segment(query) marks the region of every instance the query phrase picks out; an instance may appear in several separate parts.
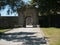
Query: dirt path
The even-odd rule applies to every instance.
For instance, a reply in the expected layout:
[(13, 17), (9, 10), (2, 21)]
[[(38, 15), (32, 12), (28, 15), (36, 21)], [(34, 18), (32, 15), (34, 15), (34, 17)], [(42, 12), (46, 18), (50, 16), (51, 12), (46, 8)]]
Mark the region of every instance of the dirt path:
[(5, 32), (5, 34), (1, 36), (0, 41), (0, 45), (47, 45), (47, 42), (44, 38), (44, 33), (39, 29), (41, 28), (17, 28), (13, 29), (7, 32)]

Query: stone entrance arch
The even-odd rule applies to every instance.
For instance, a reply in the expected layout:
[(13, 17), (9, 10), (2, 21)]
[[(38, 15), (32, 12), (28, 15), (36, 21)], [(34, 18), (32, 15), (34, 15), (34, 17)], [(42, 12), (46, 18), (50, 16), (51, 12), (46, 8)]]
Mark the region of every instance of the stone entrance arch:
[(33, 18), (31, 16), (27, 16), (29, 17), (26, 17), (26, 25), (33, 25)]

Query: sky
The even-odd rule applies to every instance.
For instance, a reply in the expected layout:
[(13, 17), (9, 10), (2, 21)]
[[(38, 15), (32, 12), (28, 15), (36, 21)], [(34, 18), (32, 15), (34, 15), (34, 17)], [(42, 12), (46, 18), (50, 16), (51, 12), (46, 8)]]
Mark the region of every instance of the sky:
[[(15, 12), (11, 14), (12, 11), (9, 5), (7, 5), (6, 4), (5, 9), (0, 10), (0, 12), (1, 16), (18, 16), (18, 14), (19, 13)], [(26, 3), (29, 3), (27, 2), (32, 0), (22, 0)], [(7, 10), (10, 9), (10, 11), (9, 15), (7, 14)]]
[(32, 1), (30, 0), (22, 0), (25, 2)]
[[(7, 6), (6, 4), (5, 9), (0, 10), (0, 12), (1, 16), (18, 16), (17, 12), (15, 12), (11, 14), (12, 10), (10, 8), (8, 4)], [(9, 15), (7, 13), (8, 9), (10, 9), (10, 11)]]

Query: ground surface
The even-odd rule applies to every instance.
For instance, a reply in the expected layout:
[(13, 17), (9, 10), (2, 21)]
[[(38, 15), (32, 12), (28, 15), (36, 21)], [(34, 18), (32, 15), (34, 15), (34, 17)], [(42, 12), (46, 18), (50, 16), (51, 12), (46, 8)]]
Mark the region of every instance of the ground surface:
[(50, 44), (51, 45), (60, 45), (60, 28), (41, 28), (41, 29), (45, 34), (46, 38), (47, 36)]
[(17, 28), (13, 29), (9, 30), (11, 31), (5, 32), (5, 33), (0, 35), (0, 45), (48, 45), (47, 42), (48, 41), (44, 39), (44, 33), (39, 29), (41, 28)]
[(0, 33), (2, 33), (6, 31), (5, 29), (0, 29)]

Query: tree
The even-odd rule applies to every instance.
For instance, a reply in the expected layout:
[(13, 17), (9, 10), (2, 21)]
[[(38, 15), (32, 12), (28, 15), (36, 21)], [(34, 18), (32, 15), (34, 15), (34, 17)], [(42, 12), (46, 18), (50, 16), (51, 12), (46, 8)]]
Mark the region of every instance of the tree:
[[(55, 19), (53, 19), (55, 17), (55, 15), (57, 16), (58, 13), (57, 12), (59, 12), (60, 13), (60, 0), (32, 0), (32, 4), (35, 5), (37, 4), (39, 7), (38, 10), (42, 17), (42, 15), (46, 15), (48, 17), (48, 20), (47, 21), (48, 21), (48, 26), (51, 26), (54, 25), (54, 26), (57, 25), (56, 23), (57, 21), (56, 22), (54, 20), (57, 20), (57, 17)], [(58, 24), (60, 23), (58, 22)], [(53, 18), (52, 18), (53, 17)], [(52, 19), (51, 18), (52, 18)], [(52, 19), (53, 19), (53, 20)], [(44, 22), (45, 23), (45, 22)], [(52, 24), (52, 25), (51, 25)]]
[[(4, 10), (5, 7), (4, 6), (9, 5), (14, 13), (15, 12), (17, 11), (19, 14), (19, 11), (24, 9), (25, 5), (25, 3), (21, 0), (0, 0), (0, 11), (2, 8), (2, 6)], [(7, 13), (9, 14), (10, 9), (9, 11), (8, 9)], [(21, 8), (23, 9), (20, 9)]]
[(35, 5), (37, 4), (39, 6), (38, 10), (39, 8), (39, 12), (43, 14), (44, 13), (51, 14), (53, 11), (55, 15), (57, 12), (57, 10), (60, 10), (60, 5), (59, 7), (60, 3), (60, 0), (32, 0), (32, 4), (36, 4)]
[[(9, 15), (10, 14), (10, 10), (11, 8), (12, 11), (11, 13), (17, 12), (18, 13), (18, 17), (20, 15), (20, 11), (23, 15), (24, 17), (24, 11), (22, 10), (25, 10), (25, 2), (24, 2), (21, 0), (0, 0), (0, 10), (5, 9), (5, 7), (7, 4), (10, 8), (10, 9), (8, 9), (7, 14)], [(13, 19), (14, 19), (13, 17), (12, 21), (10, 17), (10, 19), (8, 18), (5, 19), (7, 20), (3, 19), (6, 21), (7, 25), (7, 27), (11, 26), (15, 24)], [(10, 22), (13, 21), (13, 23)], [(1, 26), (3, 26), (2, 24)], [(0, 15), (1, 15), (1, 14), (0, 13)], [(21, 17), (19, 17), (19, 18), (20, 18)]]

